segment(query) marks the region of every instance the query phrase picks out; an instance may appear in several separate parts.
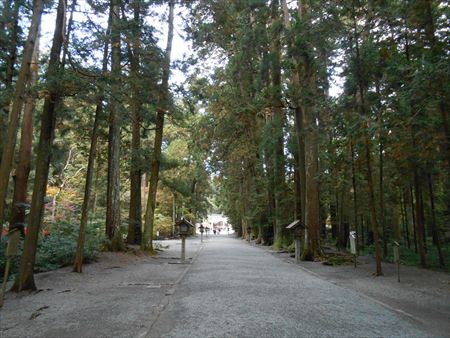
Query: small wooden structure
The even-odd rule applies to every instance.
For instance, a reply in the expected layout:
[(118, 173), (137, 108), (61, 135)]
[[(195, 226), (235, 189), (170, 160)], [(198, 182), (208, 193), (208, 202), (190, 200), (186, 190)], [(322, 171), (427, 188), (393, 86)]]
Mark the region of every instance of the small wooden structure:
[(176, 224), (179, 230), (179, 234), (183, 236), (184, 235), (189, 235), (191, 229), (195, 228), (194, 225), (185, 219), (183, 218), (181, 218)]
[(194, 228), (195, 228), (193, 224), (183, 218), (181, 218), (176, 224), (179, 230), (179, 234), (180, 234), (182, 240), (181, 253), (181, 261), (185, 263), (185, 242), (186, 236), (190, 234), (190, 230)]
[(296, 261), (300, 261), (301, 251), (301, 235), (302, 231), (304, 231), (306, 227), (305, 224), (303, 224), (301, 220), (296, 220), (291, 223), (284, 228), (291, 231), (293, 231), (294, 235), (295, 245), (295, 257)]

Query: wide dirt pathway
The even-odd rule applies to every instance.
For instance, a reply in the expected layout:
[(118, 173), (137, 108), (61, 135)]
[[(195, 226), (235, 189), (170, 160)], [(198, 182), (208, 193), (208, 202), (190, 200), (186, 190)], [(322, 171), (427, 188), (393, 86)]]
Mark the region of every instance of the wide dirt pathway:
[(172, 295), (168, 297), (167, 304), (148, 332), (147, 337), (302, 337), (306, 336), (313, 337), (422, 337), (432, 335), (411, 318), (401, 315), (358, 293), (323, 280), (272, 255), (268, 252), (249, 245), (244, 241), (221, 236), (216, 236), (209, 239)]

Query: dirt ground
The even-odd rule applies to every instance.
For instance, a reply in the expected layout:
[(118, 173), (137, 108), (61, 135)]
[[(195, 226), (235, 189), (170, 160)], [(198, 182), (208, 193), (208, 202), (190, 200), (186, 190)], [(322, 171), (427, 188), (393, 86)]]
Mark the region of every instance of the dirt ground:
[(357, 258), (357, 268), (350, 261), (348, 264), (331, 266), (323, 264), (323, 262), (298, 262), (287, 252), (278, 253), (267, 247), (257, 246), (262, 249), (271, 251), (275, 255), (286, 261), (319, 277), (340, 286), (357, 291), (365, 296), (398, 313), (422, 324), (437, 336), (442, 337), (450, 337), (450, 274), (442, 272), (401, 265), (400, 270), (400, 284), (397, 279), (397, 266), (389, 263), (381, 263), (384, 275), (377, 277), (373, 275), (375, 268), (375, 262), (372, 257), (364, 256)]
[[(166, 305), (166, 298), (182, 277), (189, 265), (179, 264), (180, 241), (165, 241), (166, 248), (155, 257), (147, 256), (135, 250), (125, 253), (102, 253), (96, 263), (85, 265), (82, 274), (73, 273), (71, 266), (53, 271), (37, 274), (35, 278), (38, 292), (16, 294), (7, 292), (3, 308), (0, 311), (0, 337), (141, 337), (145, 335)], [(187, 256), (190, 261), (200, 247), (199, 243), (188, 241), (187, 248)]]

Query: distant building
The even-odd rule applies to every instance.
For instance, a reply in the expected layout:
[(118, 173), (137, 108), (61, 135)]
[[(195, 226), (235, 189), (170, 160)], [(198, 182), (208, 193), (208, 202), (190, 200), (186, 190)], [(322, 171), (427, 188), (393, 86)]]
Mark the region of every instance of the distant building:
[(230, 232), (230, 234), (233, 233), (231, 226), (228, 222), (228, 218), (222, 214), (219, 214), (216, 213), (208, 215), (207, 219), (204, 219), (202, 223), (200, 223), (196, 224), (196, 232), (200, 234), (200, 232), (199, 228), (202, 224), (205, 228), (208, 227), (212, 233), (213, 229), (222, 231), (221, 232), (221, 233), (226, 234), (228, 228)]

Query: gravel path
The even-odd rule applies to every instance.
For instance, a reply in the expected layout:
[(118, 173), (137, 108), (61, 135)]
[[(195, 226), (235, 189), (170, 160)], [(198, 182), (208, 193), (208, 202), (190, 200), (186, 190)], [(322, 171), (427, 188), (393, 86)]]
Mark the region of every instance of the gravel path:
[(218, 236), (210, 239), (174, 293), (170, 298), (168, 304), (148, 333), (148, 337), (326, 337), (418, 337), (431, 336), (420, 323), (389, 309), (361, 294), (321, 279), (274, 256), (269, 252), (251, 246), (240, 240)]
[[(187, 240), (187, 255), (192, 264), (179, 264), (180, 241), (161, 241), (169, 247), (155, 257), (131, 254), (103, 253), (98, 263), (85, 266), (83, 274), (72, 273), (70, 267), (36, 275), (36, 282), (40, 290), (31, 294), (7, 294), (4, 306), (0, 311), (0, 337), (248, 337), (404, 337), (449, 336), (432, 329), (435, 320), (426, 325), (415, 316), (395, 309), (383, 300), (366, 293), (371, 290), (380, 290), (379, 286), (364, 282), (342, 285), (345, 276), (356, 276), (350, 271), (333, 276), (338, 270), (310, 272), (314, 266), (294, 265), (289, 258), (226, 236), (210, 236), (202, 245), (198, 237)], [(406, 285), (407, 293), (397, 293), (402, 297), (410, 295), (421, 300), (427, 299), (428, 308), (446, 318), (445, 301), (450, 292), (431, 286), (432, 291), (442, 292), (442, 302), (429, 303), (439, 295), (431, 294), (427, 297)], [(395, 298), (395, 288), (387, 283), (389, 297)]]

